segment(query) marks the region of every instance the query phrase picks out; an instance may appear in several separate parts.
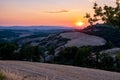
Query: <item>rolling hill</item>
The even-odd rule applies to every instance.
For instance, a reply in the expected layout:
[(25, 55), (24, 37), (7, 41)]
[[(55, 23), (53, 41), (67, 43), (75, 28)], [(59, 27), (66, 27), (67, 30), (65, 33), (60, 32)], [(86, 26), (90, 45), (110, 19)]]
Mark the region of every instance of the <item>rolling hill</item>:
[(1, 71), (7, 76), (7, 80), (120, 80), (120, 73), (106, 71), (93, 69), (84, 68), (78, 67), (68, 66), (60, 65), (50, 64), (40, 63), (30, 62), (14, 61), (0, 61), (0, 71)]

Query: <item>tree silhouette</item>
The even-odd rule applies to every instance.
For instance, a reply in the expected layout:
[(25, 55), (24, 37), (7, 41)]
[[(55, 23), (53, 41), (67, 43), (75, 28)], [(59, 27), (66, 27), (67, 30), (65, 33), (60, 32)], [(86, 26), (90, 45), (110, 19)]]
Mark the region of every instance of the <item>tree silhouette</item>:
[(114, 7), (106, 5), (102, 6), (104, 7), (98, 6), (99, 5), (95, 2), (93, 7), (94, 11), (94, 13), (92, 17), (89, 13), (86, 13), (85, 19), (86, 18), (88, 18), (88, 23), (89, 21), (90, 25), (92, 25), (98, 22), (98, 21), (102, 21), (107, 24), (116, 26), (116, 27), (120, 29), (120, 0), (116, 0), (116, 6)]
[(103, 54), (100, 54), (99, 60), (100, 58), (101, 67), (99, 68), (103, 69), (108, 70), (113, 70), (114, 66), (114, 59), (109, 55), (105, 53), (101, 53)]
[(12, 43), (3, 43), (1, 44), (0, 45), (0, 59), (5, 60), (12, 60), (16, 59), (17, 54), (15, 54), (15, 50), (16, 50), (18, 46), (16, 44)]
[(119, 71), (120, 73), (120, 53), (118, 53), (115, 58), (116, 58), (116, 67), (117, 71)]
[(75, 66), (79, 66), (86, 67), (90, 64), (88, 63), (90, 59), (89, 60), (91, 53), (91, 48), (89, 47), (82, 47), (84, 48), (79, 48), (76, 55), (75, 54), (74, 64)]
[(20, 55), (21, 59), (21, 60), (32, 61), (39, 62), (40, 60), (40, 56), (43, 54), (41, 50), (38, 46), (25, 45), (23, 46), (22, 47), (20, 51), (20, 53), (21, 57)]

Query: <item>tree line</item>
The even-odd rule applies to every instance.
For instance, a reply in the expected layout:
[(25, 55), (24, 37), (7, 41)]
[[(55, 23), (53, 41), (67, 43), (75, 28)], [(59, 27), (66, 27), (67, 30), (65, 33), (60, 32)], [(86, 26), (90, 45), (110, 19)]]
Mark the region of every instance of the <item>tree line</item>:
[[(101, 49), (99, 48), (92, 47), (88, 46), (89, 47), (79, 47), (81, 48), (73, 47), (67, 47), (59, 52), (58, 56), (55, 56), (55, 49), (54, 47), (50, 47), (48, 50), (48, 55), (52, 55), (53, 57), (53, 59), (49, 61), (48, 62), (49, 63), (62, 64), (66, 65), (70, 65), (84, 67), (94, 68), (108, 70), (112, 71), (116, 71), (120, 72), (120, 53), (117, 54), (115, 58), (114, 58), (111, 56), (107, 54), (103, 53), (99, 53)], [(23, 61), (40, 62), (47, 62), (45, 59), (46, 55), (44, 49), (42, 49), (42, 48), (38, 46), (24, 45), (20, 48), (16, 45), (18, 44), (10, 43), (1, 43), (0, 46), (0, 60), (18, 60)], [(43, 59), (43, 61), (40, 60)]]
[(63, 50), (59, 53), (59, 55), (56, 59), (56, 61), (60, 64), (70, 65), (83, 67), (94, 68), (107, 70), (112, 71), (116, 71), (120, 72), (120, 53), (116, 53), (118, 54), (114, 57), (111, 56), (111, 55), (104, 53), (100, 53), (101, 49), (99, 49), (99, 46), (96, 50), (94, 47), (87, 46), (89, 47), (79, 47), (81, 48), (73, 47), (68, 47)]

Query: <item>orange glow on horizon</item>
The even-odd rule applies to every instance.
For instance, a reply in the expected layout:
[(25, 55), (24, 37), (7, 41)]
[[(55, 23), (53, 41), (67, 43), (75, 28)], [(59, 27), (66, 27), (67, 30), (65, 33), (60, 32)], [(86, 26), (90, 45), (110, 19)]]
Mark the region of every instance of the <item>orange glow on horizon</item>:
[[(81, 28), (81, 27), (89, 25), (85, 18), (83, 18), (87, 12), (91, 14), (92, 15), (94, 11), (92, 8), (93, 3), (89, 0), (63, 0), (65, 1), (57, 0), (11, 0), (1, 0), (0, 3), (0, 27), (1, 25), (5, 26), (8, 25), (6, 26), (22, 25), (20, 26), (25, 25), (27, 26), (32, 25), (50, 25), (57, 26), (55, 25), (62, 26), (66, 26), (71, 27), (75, 26), (77, 28)], [(110, 5), (114, 5), (113, 0), (98, 0), (98, 3), (102, 4), (106, 4), (109, 3)], [(81, 21), (84, 23), (76, 23), (76, 21)], [(54, 3), (55, 1), (55, 5)]]
[(80, 20), (74, 23), (74, 24), (77, 29), (82, 29), (86, 27), (86, 23), (84, 21)]

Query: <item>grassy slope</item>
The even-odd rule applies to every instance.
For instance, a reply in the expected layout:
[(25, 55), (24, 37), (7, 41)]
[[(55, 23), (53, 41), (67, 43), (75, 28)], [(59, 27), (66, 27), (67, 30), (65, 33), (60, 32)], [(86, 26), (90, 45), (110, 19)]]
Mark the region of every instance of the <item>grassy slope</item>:
[(112, 72), (107, 71), (99, 70), (84, 68), (69, 66), (60, 65), (50, 64), (39, 63), (29, 62), (13, 61), (0, 61), (0, 70), (2, 70), (8, 77), (6, 78), (10, 78), (7, 80), (17, 80), (15, 79), (19, 80), (23, 80), (24, 77), (24, 80), (120, 80), (120, 73)]
[(65, 33), (61, 33), (60, 36), (64, 37), (62, 38), (72, 39), (69, 41), (68, 42), (65, 46), (69, 47), (74, 46), (80, 47), (83, 46), (97, 46), (104, 45), (106, 42), (103, 38), (91, 35), (89, 35), (79, 32), (69, 32)]

